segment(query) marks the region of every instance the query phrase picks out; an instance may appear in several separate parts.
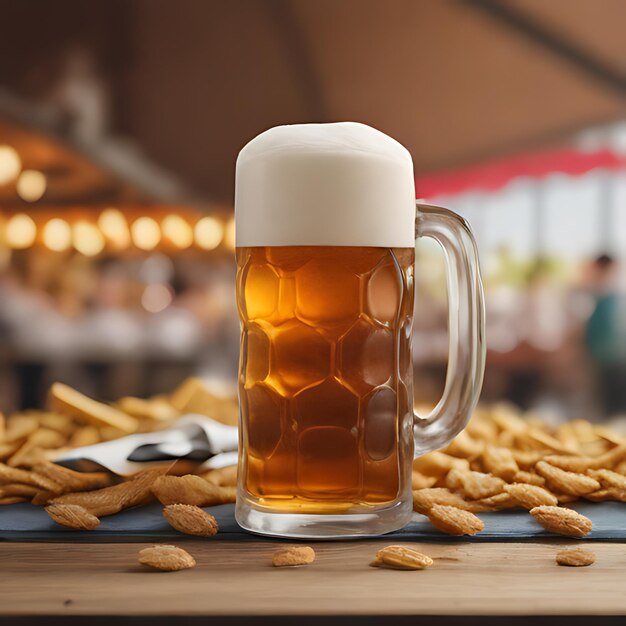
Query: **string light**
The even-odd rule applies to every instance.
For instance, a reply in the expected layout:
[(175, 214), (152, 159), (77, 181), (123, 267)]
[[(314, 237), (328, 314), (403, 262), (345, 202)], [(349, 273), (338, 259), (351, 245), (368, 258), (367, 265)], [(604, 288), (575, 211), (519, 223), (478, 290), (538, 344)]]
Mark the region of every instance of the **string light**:
[[(229, 248), (235, 248), (235, 222), (232, 218), (225, 224), (213, 217), (207, 216), (202, 218), (193, 227), (182, 215), (170, 214), (165, 217), (160, 224), (153, 218), (146, 216), (140, 217), (130, 224), (122, 212), (116, 208), (108, 208), (101, 212), (95, 223), (84, 218), (72, 224), (65, 220), (57, 217), (49, 219), (42, 228), (40, 241), (48, 249), (57, 252), (65, 251), (72, 246), (79, 252), (87, 256), (96, 256), (104, 250), (108, 242), (112, 247), (119, 250), (127, 248), (131, 243), (141, 250), (152, 251), (164, 240), (182, 250), (194, 245), (205, 250), (215, 250), (222, 242)], [(22, 249), (32, 246), (37, 240), (37, 226), (31, 217), (24, 213), (19, 213), (7, 220), (4, 227), (6, 244), (9, 248)], [(29, 173), (39, 173), (26, 169), (20, 176)]]
[(196, 224), (194, 229), (195, 241), (197, 246), (205, 250), (214, 250), (221, 242), (224, 235), (224, 229), (220, 221), (212, 217), (207, 216), (199, 220)]
[(229, 248), (234, 249), (236, 245), (235, 230), (235, 219), (231, 218), (228, 222), (226, 227), (224, 240), (226, 244)]
[(75, 249), (82, 254), (86, 256), (96, 256), (105, 248), (105, 240), (95, 224), (85, 221), (77, 221), (73, 227), (73, 244)]
[(108, 208), (101, 213), (98, 219), (98, 226), (106, 238), (118, 249), (125, 249), (130, 245), (131, 239), (127, 221), (122, 212), (114, 208)]
[(187, 248), (191, 246), (194, 238), (193, 231), (190, 225), (179, 215), (172, 214), (165, 217), (162, 223), (162, 229), (164, 236), (168, 239), (177, 247), (181, 249)]
[(11, 217), (8, 221), (5, 228), (5, 239), (8, 246), (15, 249), (25, 249), (31, 247), (35, 241), (37, 232), (36, 224), (27, 214), (19, 213)]
[(70, 225), (64, 220), (59, 218), (53, 218), (44, 225), (42, 236), (44, 245), (53, 251), (60, 252), (67, 250), (71, 246), (72, 240), (72, 233)]
[(41, 172), (34, 170), (24, 170), (19, 176), (16, 185), (16, 190), (19, 196), (25, 201), (30, 202), (34, 202), (40, 199), (44, 194), (46, 190), (47, 184), (45, 176)]
[(10, 146), (5, 144), (0, 146), (0, 185), (6, 184), (14, 180), (20, 173), (22, 166), (21, 160), (16, 150)]
[(143, 250), (152, 250), (158, 245), (161, 239), (161, 234), (158, 223), (153, 219), (149, 217), (141, 217), (134, 222), (131, 226), (131, 235), (135, 246)]

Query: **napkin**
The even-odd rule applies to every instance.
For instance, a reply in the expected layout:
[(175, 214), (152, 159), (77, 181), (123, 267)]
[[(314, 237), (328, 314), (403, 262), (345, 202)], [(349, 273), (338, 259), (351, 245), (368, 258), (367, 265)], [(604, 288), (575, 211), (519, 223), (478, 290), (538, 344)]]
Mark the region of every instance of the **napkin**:
[(53, 460), (57, 463), (81, 471), (91, 471), (104, 468), (122, 476), (129, 475), (166, 461), (185, 460), (201, 463), (200, 469), (214, 469), (237, 463), (238, 429), (233, 426), (228, 426), (202, 415), (189, 414), (179, 419), (168, 429), (155, 432), (134, 434), (111, 441), (78, 448), (62, 453)]

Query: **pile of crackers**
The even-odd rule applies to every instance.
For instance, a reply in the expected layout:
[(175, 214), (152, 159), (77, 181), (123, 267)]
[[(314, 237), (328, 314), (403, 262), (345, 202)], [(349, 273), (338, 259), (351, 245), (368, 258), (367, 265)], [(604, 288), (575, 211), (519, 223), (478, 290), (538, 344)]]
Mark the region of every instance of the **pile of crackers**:
[[(211, 393), (200, 379), (189, 378), (170, 394), (144, 399), (126, 396), (113, 404), (98, 402), (61, 383), (54, 383), (50, 389), (46, 410), (31, 410), (14, 414), (6, 418), (0, 414), (0, 504), (10, 504), (27, 501), (37, 504), (46, 504), (61, 496), (115, 487), (122, 493), (130, 487), (119, 488), (119, 483), (130, 485), (137, 478), (141, 479), (135, 486), (155, 479), (166, 471), (143, 473), (134, 477), (121, 478), (106, 472), (80, 473), (56, 465), (51, 461), (68, 450), (111, 440), (138, 432), (150, 432), (169, 427), (180, 415), (187, 413), (206, 415), (228, 425), (237, 425), (237, 404), (235, 398), (223, 398)], [(154, 499), (149, 484), (146, 490), (139, 489), (140, 495), (128, 497), (124, 503), (121, 498), (119, 510)]]
[[(237, 425), (237, 404), (234, 398), (223, 398), (211, 393), (200, 379), (188, 379), (170, 394), (146, 399), (128, 397), (111, 404), (100, 403), (59, 382), (51, 386), (47, 410), (22, 412), (0, 420), (0, 505), (29, 501), (45, 507), (52, 519), (65, 526), (87, 530), (97, 527), (101, 517), (156, 500), (163, 504), (165, 517), (177, 529), (196, 529), (189, 534), (215, 534), (218, 526), (197, 509), (235, 501), (237, 474), (236, 465), (200, 473), (180, 462), (168, 467), (147, 470), (129, 477), (120, 477), (108, 472), (77, 472), (55, 464), (53, 460), (66, 450), (107, 441), (138, 432), (150, 432), (169, 427), (181, 414), (189, 413), (203, 414), (229, 425)], [(626, 437), (604, 426), (579, 419), (554, 426), (509, 404), (478, 408), (464, 431), (446, 448), (413, 460), (413, 510), (424, 515), (441, 531), (455, 535), (474, 535), (485, 528), (477, 513), (513, 508), (527, 509), (536, 521), (551, 532), (580, 538), (591, 532), (592, 522), (569, 506), (579, 500), (626, 502)]]
[(582, 419), (551, 426), (534, 415), (524, 415), (513, 405), (499, 404), (488, 408), (478, 408), (464, 431), (445, 449), (427, 454), (413, 462), (413, 504), (416, 512), (426, 515), (437, 528), (450, 534), (476, 534), (485, 526), (474, 514), (512, 508), (527, 509), (544, 528), (559, 534), (580, 537), (590, 533), (592, 522), (567, 506), (579, 500), (626, 502), (626, 437), (602, 425), (595, 425)]

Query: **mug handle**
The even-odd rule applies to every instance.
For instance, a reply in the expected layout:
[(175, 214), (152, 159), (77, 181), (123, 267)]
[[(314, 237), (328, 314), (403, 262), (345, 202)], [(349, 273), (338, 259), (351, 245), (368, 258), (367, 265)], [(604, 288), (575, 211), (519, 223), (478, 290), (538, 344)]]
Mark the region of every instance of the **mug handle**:
[(416, 237), (431, 237), (442, 247), (446, 258), (449, 317), (449, 352), (445, 385), (442, 397), (429, 415), (423, 418), (414, 413), (415, 455), (418, 456), (445, 446), (465, 427), (476, 405), (482, 386), (486, 355), (484, 298), (476, 243), (467, 222), (449, 209), (416, 202)]

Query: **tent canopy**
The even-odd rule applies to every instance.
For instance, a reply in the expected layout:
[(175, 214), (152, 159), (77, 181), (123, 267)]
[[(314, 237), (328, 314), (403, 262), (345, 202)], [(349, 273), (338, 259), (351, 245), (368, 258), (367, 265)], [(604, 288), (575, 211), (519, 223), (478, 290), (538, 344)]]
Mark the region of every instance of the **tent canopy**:
[[(575, 130), (624, 116), (626, 39), (623, 35), (626, 5), (619, 0), (602, 0), (601, 5), (587, 0), (480, 0), (341, 0), (223, 3), (144, 3), (142, 28), (137, 31), (135, 105), (142, 119), (136, 130), (152, 150), (176, 168), (183, 166), (196, 183), (227, 198), (232, 192), (233, 162), (240, 147), (260, 131), (277, 124), (310, 121), (356, 120), (368, 123), (399, 139), (413, 154), (418, 174), (529, 150), (561, 145)], [(172, 28), (185, 33), (185, 41), (167, 35)], [(160, 123), (160, 133), (151, 132)]]
[(368, 0), (243, 0), (236, 2), (199, 0), (126, 2), (61, 0), (54, 3), (38, 3), (37, 21), (33, 22), (30, 3), (6, 3), (0, 34), (10, 53), (0, 59), (0, 68), (12, 89), (45, 74), (46, 62), (77, 41), (93, 51), (111, 86), (117, 129), (137, 139), (155, 160), (213, 199), (232, 203), (234, 162), (239, 149), (252, 137), (272, 125), (297, 122), (351, 120), (366, 122), (401, 140), (413, 154), (418, 175), (530, 150), (561, 147), (574, 130), (625, 117), (626, 4), (621, 0)]

